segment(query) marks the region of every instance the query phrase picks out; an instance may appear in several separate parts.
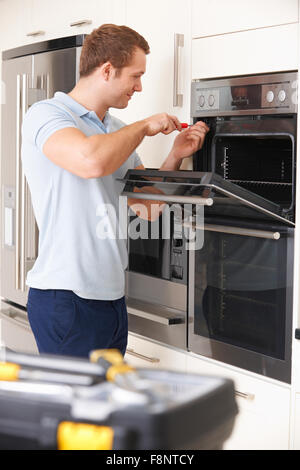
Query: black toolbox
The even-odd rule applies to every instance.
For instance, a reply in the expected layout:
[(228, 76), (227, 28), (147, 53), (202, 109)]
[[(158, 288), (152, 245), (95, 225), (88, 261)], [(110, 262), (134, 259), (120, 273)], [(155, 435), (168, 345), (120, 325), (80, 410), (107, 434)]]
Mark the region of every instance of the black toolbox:
[(222, 449), (224, 442), (231, 434), (238, 410), (236, 404), (233, 381), (224, 378), (149, 369), (133, 369), (123, 362), (123, 357), (117, 360), (105, 357), (100, 353), (93, 362), (83, 359), (44, 355), (39, 356), (7, 352), (5, 360), (0, 363), (0, 449), (37, 449), (48, 450), (52, 449), (71, 450), (95, 449), (112, 450), (133, 450), (162, 449), (166, 450), (201, 449)]

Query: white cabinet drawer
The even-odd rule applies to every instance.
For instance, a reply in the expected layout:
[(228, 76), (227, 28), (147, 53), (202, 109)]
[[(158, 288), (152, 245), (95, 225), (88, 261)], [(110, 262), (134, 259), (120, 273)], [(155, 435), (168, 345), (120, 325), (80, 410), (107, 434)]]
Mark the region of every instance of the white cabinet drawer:
[(185, 353), (181, 353), (171, 348), (166, 347), (148, 340), (130, 334), (128, 340), (127, 352), (125, 358), (126, 361), (131, 365), (144, 368), (146, 367), (173, 370), (184, 372), (186, 367), (186, 357)]
[(1, 341), (1, 345), (6, 347), (16, 352), (34, 353), (38, 352), (35, 340), (28, 321), (26, 318), (26, 314), (19, 313), (14, 310), (10, 311), (7, 308), (0, 311), (0, 323)]
[(192, 40), (192, 78), (197, 79), (273, 72), (298, 69), (298, 24), (287, 25), (236, 33), (225, 35)]
[(239, 412), (233, 432), (230, 438), (224, 445), (224, 449), (240, 450), (244, 449), (251, 450), (288, 449), (289, 445), (290, 393), (290, 387), (286, 385), (278, 383), (253, 375), (248, 374), (235, 368), (231, 368), (215, 361), (205, 360), (192, 356), (188, 356), (187, 361), (187, 372), (215, 375), (231, 378), (234, 382), (237, 393), (237, 400)]
[(279, 0), (242, 0), (228, 0), (224, 1), (216, 0), (211, 0), (208, 2), (205, 0), (193, 0), (192, 7), (192, 33), (193, 37), (200, 37), (239, 31), (250, 29), (279, 25), (298, 21), (298, 0), (289, 0), (285, 1)]

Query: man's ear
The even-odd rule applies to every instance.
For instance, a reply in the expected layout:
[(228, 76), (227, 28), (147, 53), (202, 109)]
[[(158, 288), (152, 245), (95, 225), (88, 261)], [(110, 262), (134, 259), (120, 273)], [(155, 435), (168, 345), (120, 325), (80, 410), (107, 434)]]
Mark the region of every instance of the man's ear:
[(110, 80), (109, 79), (113, 74), (113, 70), (114, 68), (110, 62), (106, 62), (99, 67), (99, 72), (104, 80), (106, 81)]

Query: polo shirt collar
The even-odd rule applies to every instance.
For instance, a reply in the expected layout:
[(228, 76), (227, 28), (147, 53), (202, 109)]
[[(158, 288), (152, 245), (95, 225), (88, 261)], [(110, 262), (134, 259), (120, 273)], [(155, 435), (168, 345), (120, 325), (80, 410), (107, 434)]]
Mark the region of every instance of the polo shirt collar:
[(67, 94), (63, 92), (56, 92), (54, 96), (56, 100), (57, 99), (67, 106), (72, 111), (80, 117), (85, 116), (83, 115), (88, 115), (88, 117), (93, 119), (97, 121), (101, 126), (106, 133), (109, 128), (111, 123), (111, 117), (108, 111), (106, 114), (102, 122), (94, 111), (90, 111)]
[(56, 100), (57, 99), (67, 106), (72, 111), (80, 117), (88, 113), (91, 112), (82, 105), (76, 101), (67, 94), (62, 92), (56, 92), (54, 96)]

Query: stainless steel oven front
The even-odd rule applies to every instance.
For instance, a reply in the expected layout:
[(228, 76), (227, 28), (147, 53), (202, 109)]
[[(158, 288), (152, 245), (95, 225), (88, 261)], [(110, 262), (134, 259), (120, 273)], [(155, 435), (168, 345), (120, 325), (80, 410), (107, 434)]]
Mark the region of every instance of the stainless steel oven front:
[[(129, 251), (128, 289), (131, 330), (175, 346), (285, 382), (291, 382), (291, 364), (293, 253), (296, 179), (297, 73), (288, 73), (217, 80), (195, 81), (192, 85), (192, 116), (194, 124), (201, 119), (210, 126), (203, 148), (193, 156), (193, 171), (166, 172), (157, 170), (129, 170), (124, 179), (123, 196), (152, 200), (156, 197), (167, 204), (193, 205), (189, 215), (181, 220), (182, 227), (189, 230), (188, 239), (197, 238), (204, 241), (200, 248), (187, 250), (185, 240), (177, 241), (180, 223), (175, 220), (173, 238), (166, 242), (161, 239), (153, 245), (147, 239), (140, 244), (130, 242)], [(198, 206), (203, 207), (203, 217), (199, 224), (194, 215)], [(144, 301), (156, 307), (154, 312), (138, 306)]]
[(242, 213), (238, 207), (216, 205), (205, 218), (205, 240), (202, 250), (189, 253), (189, 317), (188, 348), (196, 353), (289, 383), (291, 382), (291, 349), (292, 333), (294, 216), (295, 212), (296, 171), (297, 85), (298, 76), (296, 72), (291, 72), (217, 80), (195, 81), (192, 85), (192, 115), (194, 123), (201, 119), (207, 122), (211, 130), (203, 148), (194, 157), (194, 170), (211, 171), (223, 178), (224, 182), (233, 184), (278, 206), (280, 218), (271, 220), (266, 213)]

